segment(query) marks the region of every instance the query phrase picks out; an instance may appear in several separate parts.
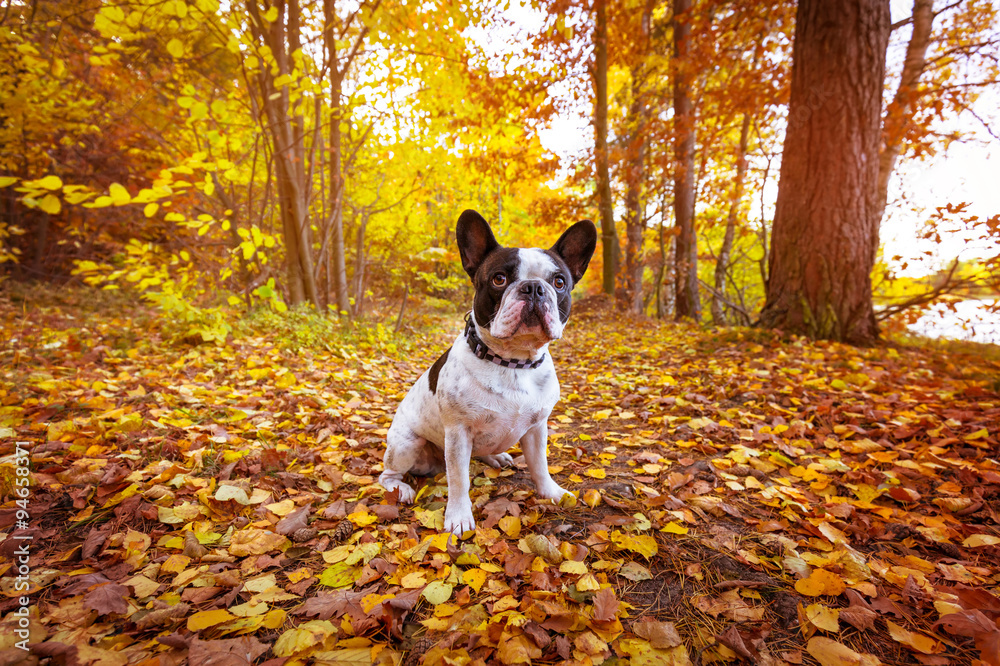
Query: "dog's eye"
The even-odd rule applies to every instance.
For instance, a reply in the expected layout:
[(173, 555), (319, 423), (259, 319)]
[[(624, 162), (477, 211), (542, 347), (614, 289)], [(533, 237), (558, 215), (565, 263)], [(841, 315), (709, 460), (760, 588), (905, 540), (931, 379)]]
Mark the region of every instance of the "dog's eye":
[(507, 276), (503, 273), (498, 273), (493, 276), (492, 281), (493, 286), (500, 288), (504, 287), (507, 282)]
[(553, 285), (556, 289), (561, 291), (566, 285), (565, 279), (561, 276), (556, 276), (553, 280)]

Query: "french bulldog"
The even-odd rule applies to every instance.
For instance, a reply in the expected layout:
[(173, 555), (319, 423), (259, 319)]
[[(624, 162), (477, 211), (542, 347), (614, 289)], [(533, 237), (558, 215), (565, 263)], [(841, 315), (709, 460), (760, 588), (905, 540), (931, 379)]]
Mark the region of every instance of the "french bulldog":
[(457, 221), (456, 236), (463, 268), (472, 280), (475, 292), (472, 310), (466, 317), (466, 328), (449, 349), (417, 380), (399, 405), (387, 435), (387, 448), (379, 484), (388, 491), (397, 490), (399, 500), (407, 504), (415, 499), (415, 490), (403, 480), (404, 474), (433, 475), (446, 471), (448, 494), (443, 530), (460, 535), (475, 528), (470, 491), (470, 463), (473, 456), (496, 468), (513, 464), (509, 449), (519, 442), (538, 496), (558, 501), (568, 493), (549, 476), (547, 457), (547, 420), (561, 393), (547, 345), (562, 336), (571, 308), (571, 291), (583, 276), (597, 245), (595, 225), (587, 219), (571, 226), (549, 250), (500, 247), (486, 219), (473, 210), (465, 210)]

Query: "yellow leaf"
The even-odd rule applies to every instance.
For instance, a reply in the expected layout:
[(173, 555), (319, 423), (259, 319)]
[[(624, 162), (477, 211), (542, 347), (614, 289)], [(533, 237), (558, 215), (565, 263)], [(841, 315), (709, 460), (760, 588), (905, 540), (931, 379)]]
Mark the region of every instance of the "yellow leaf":
[(984, 534), (974, 534), (965, 539), (962, 544), (965, 547), (977, 547), (997, 545), (1000, 544), (1000, 537)]
[[(176, 58), (180, 58), (184, 56), (185, 50), (184, 45), (178, 38), (174, 38), (169, 40), (166, 47), (169, 54)], [(276, 8), (272, 8), (276, 12)]]
[(365, 510), (363, 511), (356, 511), (348, 515), (346, 518), (358, 527), (364, 527), (378, 521), (378, 517), (374, 514)]
[(156, 214), (159, 208), (159, 203), (148, 203), (144, 208), (144, 216), (149, 218)]
[(944, 645), (938, 641), (924, 634), (917, 632), (911, 632), (887, 619), (886, 621), (887, 627), (892, 638), (898, 642), (918, 652), (925, 654), (935, 654), (944, 651)]
[(517, 517), (508, 515), (499, 520), (499, 526), (509, 538), (515, 539), (519, 538), (521, 530), (521, 520)]
[(462, 572), (462, 579), (463, 583), (469, 585), (474, 591), (478, 593), (482, 587), (487, 577), (487, 572), (478, 568), (474, 568)]
[(237, 617), (223, 609), (196, 612), (187, 619), (187, 630), (194, 632), (232, 620)]
[(658, 552), (658, 546), (654, 538), (648, 535), (635, 535), (625, 534), (617, 530), (611, 533), (611, 541), (615, 543), (619, 550), (629, 550), (638, 553), (647, 559), (647, 560)]
[(276, 21), (278, 17), (278, 10), (276, 6), (271, 6), (267, 11), (264, 16), (265, 21), (272, 23)]
[(577, 575), (583, 575), (588, 573), (588, 568), (584, 562), (571, 560), (566, 560), (560, 564), (559, 568), (560, 572)]
[(659, 530), (662, 532), (683, 535), (687, 534), (689, 532), (689, 528), (679, 525), (674, 521), (672, 521)]
[(284, 551), (290, 544), (289, 540), (281, 535), (261, 529), (243, 529), (232, 534), (228, 553), (237, 557), (244, 557), (250, 555), (260, 555), (274, 551)]
[(811, 623), (821, 630), (831, 632), (839, 632), (839, 610), (825, 606), (821, 604), (811, 604), (805, 610), (806, 616)]
[(856, 652), (850, 648), (834, 640), (819, 636), (815, 636), (808, 641), (807, 652), (812, 656), (823, 666), (880, 666), (881, 662), (876, 656)]
[(821, 569), (815, 569), (809, 577), (798, 581), (795, 584), (796, 591), (805, 596), (816, 596), (827, 595), (836, 596), (842, 593), (845, 589), (846, 585), (841, 577), (831, 572)]
[(597, 479), (606, 479), (606, 473), (604, 469), (600, 468), (596, 468), (594, 469), (590, 469), (584, 472), (585, 475)]
[(111, 183), (109, 190), (109, 195), (116, 206), (130, 203), (131, 197), (127, 189), (119, 183)]
[(435, 606), (446, 602), (450, 598), (454, 586), (439, 580), (432, 582), (425, 587), (421, 594), (431, 604)]
[(4, 188), (9, 186), (19, 181), (16, 177), (6, 176), (2, 176), (0, 179), (0, 188)]
[(595, 508), (601, 501), (601, 497), (599, 492), (595, 489), (587, 489), (582, 494), (582, 500), (588, 507)]
[(58, 197), (52, 194), (48, 194), (39, 201), (39, 207), (45, 212), (53, 215), (58, 214), (61, 210), (61, 202)]
[(612, 410), (607, 409), (605, 410), (601, 410), (597, 412), (593, 415), (594, 420), (602, 420), (607, 419), (612, 415)]
[(967, 441), (971, 441), (988, 437), (988, 430), (984, 427), (979, 430), (972, 433), (964, 436), (963, 439)]
[(314, 646), (324, 639), (325, 637), (306, 628), (296, 627), (285, 632), (278, 638), (273, 647), (274, 654), (280, 657), (289, 657), (306, 650)]
[(578, 435), (578, 438), (582, 441), (591, 441), (592, 437), (586, 433), (582, 433)]
[(582, 591), (596, 591), (600, 589), (600, 584), (592, 573), (585, 573), (576, 583), (576, 589)]
[(407, 589), (414, 589), (422, 586), (426, 584), (426, 580), (423, 572), (412, 572), (405, 575), (400, 582), (401, 586)]
[(59, 190), (63, 185), (63, 183), (59, 177), (54, 175), (50, 175), (38, 180), (25, 184), (49, 190)]

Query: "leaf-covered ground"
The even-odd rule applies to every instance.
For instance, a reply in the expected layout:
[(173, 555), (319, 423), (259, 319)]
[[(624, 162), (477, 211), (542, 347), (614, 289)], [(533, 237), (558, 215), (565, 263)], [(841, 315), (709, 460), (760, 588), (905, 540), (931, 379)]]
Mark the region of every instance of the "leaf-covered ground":
[[(0, 664), (419, 664), (711, 664), (970, 664), (1000, 665), (999, 394), (1000, 364), (974, 356), (888, 347), (861, 350), (745, 329), (702, 332), (690, 327), (624, 320), (593, 301), (580, 304), (565, 339), (552, 346), (564, 394), (550, 421), (550, 464), (558, 483), (579, 493), (575, 507), (536, 500), (523, 463), (499, 472), (474, 462), (472, 492), (479, 529), (457, 546), (440, 533), (446, 494), (443, 478), (422, 480), (415, 506), (396, 506), (375, 483), (392, 413), (408, 387), (460, 329), (460, 315), (446, 320), (431, 334), (395, 340), (383, 331), (294, 348), (285, 335), (259, 327), (220, 346), (184, 343), (140, 307), (109, 307), (76, 292), (38, 304), (1, 297), (0, 402)], [(30, 540), (30, 655), (16, 647), (19, 597), (15, 549)], [(27, 442), (33, 478), (26, 525), (17, 521), (15, 441)]]

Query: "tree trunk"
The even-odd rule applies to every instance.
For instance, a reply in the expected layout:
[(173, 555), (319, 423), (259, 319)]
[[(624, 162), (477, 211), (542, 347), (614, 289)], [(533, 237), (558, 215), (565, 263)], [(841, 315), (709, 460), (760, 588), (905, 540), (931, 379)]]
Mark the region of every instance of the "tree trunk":
[[(307, 208), (308, 188), (301, 162), (301, 146), (297, 146), (290, 110), (288, 85), (276, 90), (274, 86), (274, 75), (268, 66), (262, 66), (257, 78), (273, 147), (272, 154), (275, 160), (279, 206), (286, 254), (286, 270), (290, 301), (294, 305), (307, 299), (318, 308), (319, 300), (313, 272)], [(297, 42), (297, 0), (292, 0), (289, 10), (290, 32), (286, 36), (284, 3), (278, 3), (279, 15), (276, 21), (269, 25), (262, 19), (256, 0), (248, 0), (247, 5), (255, 38), (263, 42), (274, 56), (279, 76), (290, 73), (289, 56), (286, 41)]]
[(933, 0), (914, 0), (912, 23), (912, 34), (909, 42), (899, 85), (893, 98), (887, 108), (882, 126), (882, 148), (879, 158), (877, 213), (877, 221), (874, 227), (873, 251), (877, 253), (879, 228), (886, 208), (888, 193), (888, 183), (903, 147), (903, 140), (913, 117), (920, 94), (918, 88), (920, 77), (923, 72), (934, 18)]
[(878, 152), (886, 50), (890, 29), (889, 0), (848, 0), (836, 3), (819, 0), (800, 0), (797, 9), (788, 125), (785, 138), (773, 229), (767, 297), (760, 324), (816, 337), (869, 345), (879, 337), (872, 302), (871, 272), (878, 219)]
[(612, 194), (610, 184), (609, 159), (607, 142), (608, 128), (608, 113), (607, 90), (608, 84), (606, 0), (595, 0), (596, 17), (594, 45), (595, 51), (594, 81), (595, 85), (595, 110), (594, 114), (596, 175), (598, 206), (601, 220), (603, 269), (603, 291), (607, 294), (613, 294), (615, 289), (615, 278), (618, 268), (617, 264), (620, 251), (618, 238), (614, 226)]
[(647, 51), (652, 17), (652, 2), (646, 2), (641, 20), (640, 37), (643, 47), (640, 59), (632, 68), (632, 100), (629, 107), (626, 125), (630, 131), (625, 177), (627, 188), (625, 200), (626, 212), (625, 287), (625, 308), (635, 314), (640, 314), (645, 310), (642, 295), (643, 272), (645, 267), (642, 254), (645, 228), (645, 209), (642, 194), (646, 179), (646, 154), (647, 150), (646, 129), (648, 118), (648, 106), (646, 100), (647, 71), (645, 57)]
[(700, 320), (700, 304), (697, 267), (697, 240), (694, 227), (695, 149), (695, 129), (693, 105), (691, 100), (692, 66), (688, 55), (690, 30), (685, 14), (690, 10), (691, 0), (674, 0), (673, 7), (674, 56), (673, 60), (674, 78), (675, 170), (674, 179), (676, 240), (675, 244), (676, 318)]
[(727, 321), (725, 314), (723, 299), (725, 295), (726, 279), (735, 232), (735, 228), (743, 193), (745, 176), (747, 169), (747, 161), (746, 157), (750, 124), (750, 115), (745, 113), (742, 121), (739, 145), (737, 157), (737, 168), (723, 242), (718, 255), (715, 268), (714, 279), (715, 292), (712, 297), (711, 310), (713, 321), (716, 325), (726, 325)]
[(336, 21), (335, 0), (324, 0), (324, 18), (325, 22), (324, 39), (327, 50), (331, 81), (330, 161), (331, 219), (331, 241), (330, 248), (332, 263), (332, 279), (338, 313), (347, 313), (351, 311), (348, 291), (344, 237), (343, 213), (344, 181), (341, 171), (342, 151), (341, 123), (342, 119), (342, 82), (348, 63), (342, 68), (338, 66), (335, 27)]

